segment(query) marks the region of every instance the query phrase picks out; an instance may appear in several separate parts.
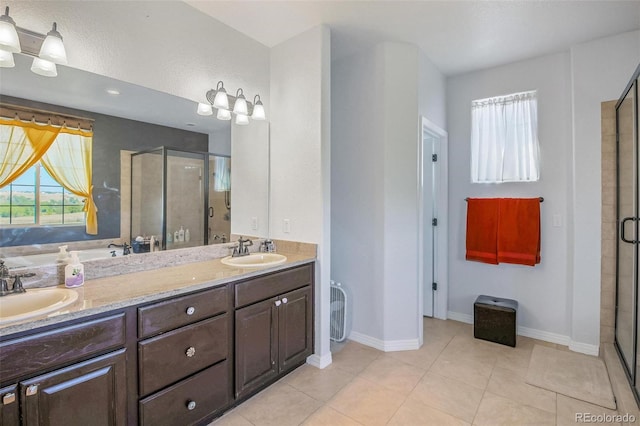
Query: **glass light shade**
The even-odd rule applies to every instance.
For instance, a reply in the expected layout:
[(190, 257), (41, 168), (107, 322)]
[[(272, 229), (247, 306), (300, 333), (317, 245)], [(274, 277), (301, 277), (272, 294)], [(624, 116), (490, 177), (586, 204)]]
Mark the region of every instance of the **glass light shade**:
[(217, 115), (216, 117), (221, 120), (230, 120), (231, 118), (231, 112), (228, 110), (222, 109), (218, 109)]
[(213, 106), (219, 109), (220, 110), (228, 110), (229, 108), (229, 103), (227, 94), (224, 88), (220, 88), (216, 93), (213, 104)]
[(47, 35), (41, 47), (39, 54), (39, 58), (58, 64), (66, 65), (68, 62), (65, 48), (63, 42), (62, 37), (56, 28), (58, 26), (54, 22), (53, 28)]
[(210, 104), (200, 103), (199, 101), (197, 109), (197, 114), (200, 115), (204, 116), (208, 116), (213, 114), (213, 112), (212, 108)]
[(49, 77), (53, 77), (57, 76), (57, 68), (55, 63), (35, 57), (31, 67), (31, 71), (39, 75)]
[(266, 118), (264, 107), (261, 101), (259, 101), (254, 105), (253, 112), (251, 118), (255, 120), (265, 120)]
[(233, 110), (234, 113), (238, 115), (243, 115), (247, 116), (248, 114), (248, 109), (246, 100), (244, 96), (245, 95), (240, 94), (239, 95), (236, 99)]
[(247, 125), (249, 124), (249, 120), (247, 115), (239, 114), (236, 115), (235, 123), (239, 125)]
[(10, 52), (15, 53), (20, 53), (21, 49), (19, 39), (15, 25), (15, 23), (12, 18), (8, 14), (10, 9), (7, 7), (4, 15), (0, 16), (0, 49)]
[(8, 51), (2, 50), (0, 50), (0, 67), (5, 68), (11, 68), (15, 66), (14, 58), (13, 57), (13, 53)]

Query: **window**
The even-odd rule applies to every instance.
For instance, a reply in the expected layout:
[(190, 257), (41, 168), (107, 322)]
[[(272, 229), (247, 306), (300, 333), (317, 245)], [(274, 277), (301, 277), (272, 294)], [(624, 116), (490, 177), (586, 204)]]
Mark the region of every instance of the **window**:
[(530, 91), (502, 96), (472, 101), (471, 146), (471, 182), (476, 183), (530, 182), (539, 180), (539, 145), (537, 135), (537, 91)]
[(85, 225), (84, 203), (82, 198), (70, 192), (53, 179), (42, 165), (38, 163), (30, 168), (23, 174), (7, 186), (0, 188), (0, 225), (20, 225), (24, 226), (37, 225)]

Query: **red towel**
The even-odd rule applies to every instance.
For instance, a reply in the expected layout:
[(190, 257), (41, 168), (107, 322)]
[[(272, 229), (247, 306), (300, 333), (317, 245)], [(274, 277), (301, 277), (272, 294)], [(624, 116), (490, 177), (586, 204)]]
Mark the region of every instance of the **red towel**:
[(469, 198), (467, 204), (467, 222), (466, 245), (466, 259), (476, 261), (493, 264), (498, 264), (497, 251), (497, 241), (498, 221), (499, 199), (495, 198), (491, 198), (479, 199)]
[(523, 199), (511, 198), (500, 199), (497, 235), (497, 262), (534, 266), (540, 262), (540, 198)]

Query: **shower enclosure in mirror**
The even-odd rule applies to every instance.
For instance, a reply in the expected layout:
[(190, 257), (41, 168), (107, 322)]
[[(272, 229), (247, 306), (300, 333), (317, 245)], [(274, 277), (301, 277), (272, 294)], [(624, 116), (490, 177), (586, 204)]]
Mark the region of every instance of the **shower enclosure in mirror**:
[(616, 266), (615, 346), (618, 352), (637, 401), (640, 401), (640, 381), (638, 365), (640, 358), (638, 351), (638, 300), (639, 228), (640, 214), (639, 210), (638, 129), (638, 79), (640, 72), (640, 65), (616, 105), (616, 126), (617, 184), (616, 211), (617, 233)]
[[(143, 252), (155, 249), (173, 249), (227, 242), (230, 234), (231, 204), (230, 177), (230, 158), (207, 153), (181, 150), (176, 148), (161, 147), (156, 149), (131, 154), (131, 238), (134, 251)], [(150, 245), (157, 241), (155, 248)]]

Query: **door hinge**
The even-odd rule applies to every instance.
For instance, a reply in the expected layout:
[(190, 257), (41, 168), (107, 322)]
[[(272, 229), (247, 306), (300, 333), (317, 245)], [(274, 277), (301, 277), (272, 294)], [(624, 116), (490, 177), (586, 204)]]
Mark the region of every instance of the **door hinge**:
[(432, 290), (437, 291), (438, 288), (438, 284), (435, 282), (433, 282), (432, 285)]
[(433, 154), (432, 156), (432, 160), (433, 162), (437, 162), (438, 160), (438, 156), (437, 154)]
[(433, 218), (432, 221), (432, 226), (436, 226), (438, 225), (438, 221), (437, 218)]

